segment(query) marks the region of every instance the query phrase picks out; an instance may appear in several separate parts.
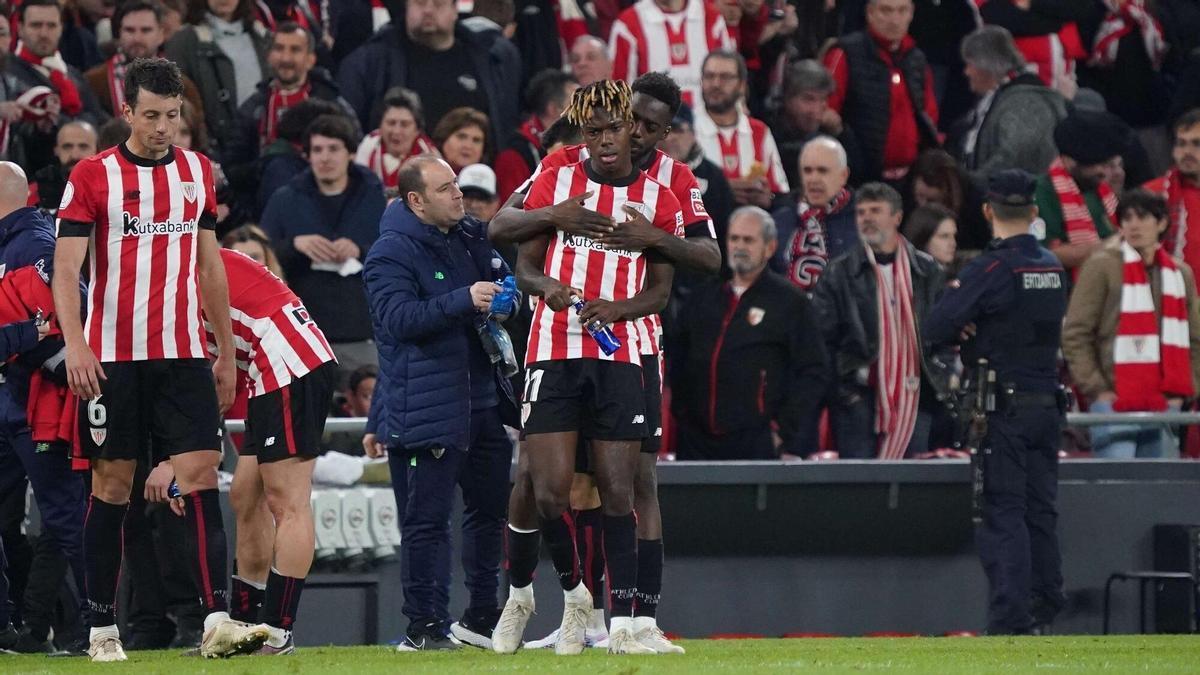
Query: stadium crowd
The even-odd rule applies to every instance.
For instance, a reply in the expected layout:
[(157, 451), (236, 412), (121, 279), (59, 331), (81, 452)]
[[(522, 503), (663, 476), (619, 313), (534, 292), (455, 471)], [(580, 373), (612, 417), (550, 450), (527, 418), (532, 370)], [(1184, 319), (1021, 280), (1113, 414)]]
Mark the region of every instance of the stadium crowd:
[[(581, 130), (563, 116), (576, 89), (609, 79), (625, 80), (669, 110), (660, 149), (697, 176), (689, 208), (710, 218), (723, 261), (719, 275), (686, 268), (677, 272), (663, 319), (665, 365), (662, 455), (680, 459), (921, 458), (959, 453), (954, 400), (963, 367), (955, 354), (922, 343), (921, 320), (961, 267), (993, 238), (983, 214), (991, 174), (1016, 167), (1037, 176), (1034, 234), (1068, 268), (1074, 285), (1063, 334), (1063, 377), (1086, 411), (1154, 411), (1188, 407), (1200, 380), (1200, 310), (1193, 270), (1200, 261), (1200, 3), (1187, 0), (267, 0), (19, 0), (0, 10), (0, 35), (11, 47), (0, 56), (0, 159), (17, 163), (29, 178), (28, 204), (55, 215), (75, 164), (125, 140), (124, 75), (134, 59), (165, 55), (185, 75), (181, 132), (175, 144), (211, 157), (215, 168), (218, 239), (269, 266), (298, 295), (328, 340), (342, 370), (334, 415), (367, 416), (376, 387), (379, 356), (363, 269), (388, 204), (399, 195), (406, 159), (439, 155), (455, 174), (468, 214), (485, 224), (520, 197), (548, 154), (582, 142)], [(1172, 428), (1111, 425), (1066, 433), (1063, 448), (1110, 458), (1200, 455), (1200, 445)], [(195, 593), (186, 582), (130, 568), (155, 588), (133, 604), (147, 616), (136, 632), (148, 647), (176, 638), (163, 621), (168, 603)], [(55, 566), (35, 565), (28, 584), (63, 576), (72, 547), (9, 545), (21, 519), (0, 524), (15, 569), (42, 555)], [(1143, 351), (1159, 332), (1140, 330), (1127, 318), (1134, 285), (1149, 287), (1144, 299), (1163, 322), (1162, 343), (1182, 349)], [(47, 645), (52, 620), (26, 599), (26, 649)], [(125, 527), (163, 532), (180, 526), (163, 508)], [(181, 599), (179, 644), (196, 642), (196, 609)], [(526, 307), (510, 330), (521, 362), (532, 312)], [(1154, 373), (1191, 373), (1172, 389), (1136, 368), (1151, 359)], [(336, 442), (348, 452), (372, 454), (375, 434)], [(509, 268), (517, 268), (516, 243), (497, 246)], [(136, 540), (152, 560), (155, 540), (148, 534)], [(642, 77), (665, 72), (678, 89)], [(140, 472), (133, 496), (155, 479)], [(227, 417), (245, 416), (244, 400)], [(53, 597), (54, 585), (32, 591)]]

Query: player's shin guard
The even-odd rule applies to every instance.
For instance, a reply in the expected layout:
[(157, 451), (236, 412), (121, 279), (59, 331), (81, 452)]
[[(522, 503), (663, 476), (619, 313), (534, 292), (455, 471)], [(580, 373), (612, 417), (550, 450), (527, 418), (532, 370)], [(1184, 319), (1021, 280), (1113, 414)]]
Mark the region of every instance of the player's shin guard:
[(602, 547), (603, 527), (603, 517), (601, 508), (576, 511), (575, 519), (576, 533), (576, 545), (580, 560), (582, 578), (584, 583), (593, 597), (593, 604), (596, 609), (603, 609), (605, 605), (604, 582), (605, 560)]
[(227, 592), (225, 587), (227, 560), (227, 543), (219, 501), (219, 492), (216, 488), (192, 492), (186, 496), (187, 503), (186, 514), (189, 548), (193, 573), (200, 595), (200, 599), (206, 614), (228, 611)]
[(604, 516), (603, 546), (609, 574), (610, 599), (612, 617), (632, 617), (634, 598), (637, 586), (638, 559), (636, 532), (636, 519), (633, 513), (622, 516)]
[(294, 623), (305, 580), (281, 575), (278, 571), (272, 568), (269, 574), (261, 618), (261, 622), (271, 627), (291, 631)]
[(87, 601), (91, 628), (116, 625), (115, 599), (122, 556), (123, 542), (122, 536), (124, 520), (129, 504), (116, 505), (108, 503), (93, 495), (89, 497), (89, 502), (84, 524), (85, 577), (87, 588)]
[(233, 619), (248, 623), (258, 623), (260, 611), (263, 605), (266, 586), (246, 580), (236, 574), (232, 577), (230, 607), (230, 615)]
[(655, 540), (637, 539), (637, 587), (635, 595), (636, 601), (634, 615), (640, 617), (655, 617), (661, 592), (663, 565), (663, 543), (661, 539)]
[(552, 519), (542, 519), (542, 531), (561, 585), (564, 590), (571, 590), (577, 587), (580, 581), (579, 561), (575, 543), (574, 523), (569, 512), (564, 511), (559, 517)]
[(532, 583), (537, 564), (541, 539), (540, 530), (520, 531), (509, 525), (506, 530), (507, 567), (510, 585), (516, 588), (525, 588)]

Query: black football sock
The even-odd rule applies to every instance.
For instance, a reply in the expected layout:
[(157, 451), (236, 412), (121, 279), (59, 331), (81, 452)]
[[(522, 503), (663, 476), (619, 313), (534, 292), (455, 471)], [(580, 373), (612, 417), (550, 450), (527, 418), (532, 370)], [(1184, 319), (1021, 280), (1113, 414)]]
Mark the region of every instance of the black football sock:
[(281, 575), (273, 567), (269, 574), (261, 618), (261, 622), (275, 628), (292, 631), (305, 580)]
[(517, 588), (523, 588), (529, 586), (532, 582), (538, 561), (541, 538), (540, 531), (524, 532), (518, 531), (509, 526), (506, 530), (507, 567), (510, 585)]
[(636, 519), (633, 513), (622, 516), (604, 516), (603, 546), (608, 569), (608, 577), (610, 592), (610, 609), (613, 617), (632, 617), (634, 598), (636, 592), (638, 559), (636, 532)]
[(188, 546), (194, 578), (200, 593), (200, 600), (206, 614), (228, 611), (227, 591), (225, 587), (227, 560), (227, 545), (219, 499), (219, 492), (216, 488), (192, 492), (184, 496), (187, 503), (186, 516), (188, 531)]
[(542, 519), (542, 531), (561, 585), (564, 590), (571, 590), (577, 587), (580, 581), (579, 561), (574, 538), (574, 523), (569, 512), (565, 511), (558, 517), (553, 519)]
[(661, 539), (655, 540), (648, 540), (638, 539), (637, 544), (637, 587), (635, 596), (636, 600), (634, 615), (640, 617), (655, 617), (661, 592), (663, 565), (663, 543)]
[(260, 612), (264, 602), (265, 588), (261, 588), (247, 581), (235, 574), (232, 578), (230, 605), (230, 615), (233, 619), (249, 623), (258, 623)]
[(91, 627), (95, 628), (116, 625), (115, 598), (123, 549), (122, 530), (128, 504), (110, 504), (93, 495), (89, 499), (84, 525), (84, 544), (86, 592)]
[(576, 511), (575, 517), (577, 550), (579, 555), (583, 582), (593, 596), (594, 609), (603, 609), (605, 605), (605, 560), (602, 547), (603, 521), (602, 508)]

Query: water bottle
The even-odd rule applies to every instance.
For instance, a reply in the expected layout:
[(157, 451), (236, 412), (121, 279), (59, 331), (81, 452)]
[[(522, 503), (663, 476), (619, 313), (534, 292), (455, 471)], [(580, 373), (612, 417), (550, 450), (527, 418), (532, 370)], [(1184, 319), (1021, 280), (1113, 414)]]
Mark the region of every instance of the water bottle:
[(515, 276), (509, 275), (503, 279), (500, 291), (495, 294), (489, 308), (490, 317), (502, 322), (517, 312), (520, 299), (520, 294), (517, 288)]
[[(610, 326), (600, 323), (597, 319), (583, 325), (586, 330), (597, 343), (605, 355), (611, 356), (621, 348), (621, 341), (613, 332)], [(585, 302), (576, 295), (572, 294), (570, 300), (577, 313), (582, 312), (586, 306)]]
[(181, 497), (181, 492), (175, 479), (172, 479), (167, 489), (168, 497), (173, 499)]

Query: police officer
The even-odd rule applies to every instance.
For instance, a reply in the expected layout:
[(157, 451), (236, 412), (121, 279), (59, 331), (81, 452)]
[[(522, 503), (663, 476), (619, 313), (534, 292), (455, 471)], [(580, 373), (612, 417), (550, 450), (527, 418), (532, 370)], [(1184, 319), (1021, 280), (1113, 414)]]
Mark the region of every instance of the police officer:
[(1067, 301), (1067, 282), (1062, 265), (1051, 252), (1040, 246), (1030, 231), (1038, 212), (1033, 200), (1036, 179), (1021, 170), (1004, 170), (991, 175), (983, 212), (997, 238), (959, 274), (958, 286), (946, 292), (927, 316), (924, 327), (926, 339), (937, 347), (970, 335), (962, 349), (963, 362), (969, 367), (985, 357), (997, 377), (996, 410), (987, 414), (987, 430), (982, 447), (983, 486), (981, 527), (977, 530), (978, 550), (989, 581), (988, 634), (1025, 634), (1041, 632), (1063, 606), (1061, 559), (1056, 531), (1057, 455), (1065, 404), (1057, 376), (1057, 354)]

